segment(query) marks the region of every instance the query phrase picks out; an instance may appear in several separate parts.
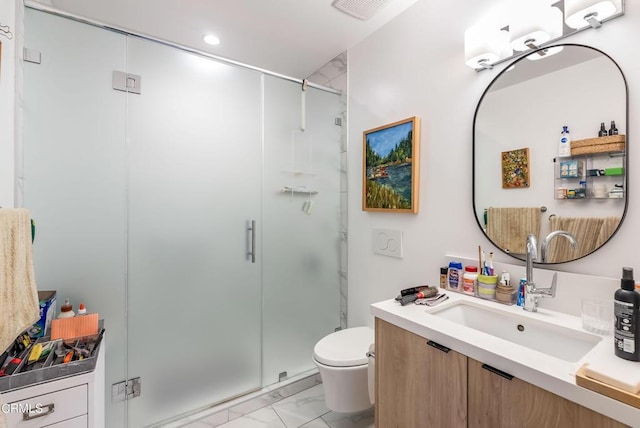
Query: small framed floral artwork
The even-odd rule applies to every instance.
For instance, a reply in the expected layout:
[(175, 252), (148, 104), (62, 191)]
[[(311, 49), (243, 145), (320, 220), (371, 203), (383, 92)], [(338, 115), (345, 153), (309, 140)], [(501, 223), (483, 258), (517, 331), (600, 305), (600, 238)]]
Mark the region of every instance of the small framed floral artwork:
[(502, 152), (501, 156), (502, 170), (502, 187), (505, 189), (520, 188), (528, 188), (530, 184), (529, 167), (529, 148), (524, 148)]

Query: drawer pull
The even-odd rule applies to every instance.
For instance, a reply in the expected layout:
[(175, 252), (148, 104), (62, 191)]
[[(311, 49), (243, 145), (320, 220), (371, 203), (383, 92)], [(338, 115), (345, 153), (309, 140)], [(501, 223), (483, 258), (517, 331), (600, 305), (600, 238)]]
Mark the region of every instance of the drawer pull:
[(26, 411), (23, 414), (23, 420), (27, 421), (35, 419), (55, 413), (55, 406), (53, 402), (49, 404), (43, 405), (37, 408), (36, 410)]
[(510, 381), (512, 380), (514, 376), (486, 364), (482, 364), (482, 368), (487, 370), (504, 378)]
[(433, 347), (443, 352), (448, 353), (450, 350), (450, 348), (444, 346), (437, 343), (433, 341), (429, 340), (427, 343), (428, 345)]

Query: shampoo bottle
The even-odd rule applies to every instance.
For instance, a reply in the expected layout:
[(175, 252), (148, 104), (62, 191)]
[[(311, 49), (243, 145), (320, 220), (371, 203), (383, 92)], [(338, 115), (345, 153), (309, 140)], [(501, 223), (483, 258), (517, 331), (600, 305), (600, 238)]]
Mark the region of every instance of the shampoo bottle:
[(624, 267), (621, 282), (621, 289), (617, 290), (614, 295), (614, 311), (615, 319), (614, 344), (616, 356), (627, 360), (636, 361), (640, 361), (640, 293), (635, 292), (635, 286), (633, 276), (633, 269), (628, 267)]
[(598, 133), (598, 137), (608, 136), (608, 132), (605, 126), (604, 122), (601, 122), (601, 124), (600, 129)]
[(563, 128), (559, 142), (559, 148), (558, 157), (571, 157), (571, 140), (569, 131), (567, 126), (563, 126)]

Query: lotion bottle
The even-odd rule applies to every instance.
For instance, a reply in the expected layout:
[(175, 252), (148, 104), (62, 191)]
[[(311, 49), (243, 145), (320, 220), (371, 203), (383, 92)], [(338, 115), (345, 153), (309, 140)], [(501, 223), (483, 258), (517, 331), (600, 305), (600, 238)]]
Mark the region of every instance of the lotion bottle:
[(563, 126), (563, 130), (562, 130), (559, 142), (559, 148), (558, 157), (571, 157), (571, 140), (569, 131), (567, 126)]
[(628, 267), (624, 267), (621, 282), (621, 289), (617, 290), (614, 295), (614, 313), (615, 317), (614, 336), (615, 355), (626, 360), (636, 361), (640, 361), (640, 293), (635, 292), (635, 285), (633, 277), (633, 269)]

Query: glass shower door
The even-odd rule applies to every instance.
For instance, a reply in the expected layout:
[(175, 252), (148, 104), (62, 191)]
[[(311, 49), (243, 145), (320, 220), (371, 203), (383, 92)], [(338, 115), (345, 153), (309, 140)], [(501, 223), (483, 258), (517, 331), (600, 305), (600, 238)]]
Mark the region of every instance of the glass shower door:
[(126, 100), (123, 93), (112, 89), (112, 71), (125, 68), (125, 36), (31, 9), (25, 9), (25, 47), (41, 53), (41, 63), (24, 62), (24, 120), (23, 155), (18, 157), (18, 181), (22, 197), (22, 206), (29, 209), (36, 224), (34, 247), (34, 265), (39, 290), (57, 290), (58, 308), (65, 298), (70, 298), (75, 310), (82, 301), (91, 313), (97, 313), (104, 322), (106, 332), (103, 350), (106, 354), (105, 381), (106, 427), (125, 427), (125, 402), (111, 402), (111, 385), (124, 380), (126, 375), (126, 239), (124, 226), (126, 219), (126, 162), (125, 123)]
[(312, 358), (313, 349), (318, 340), (340, 327), (341, 291), (341, 129), (335, 119), (341, 117), (342, 105), (340, 95), (311, 88), (306, 89), (304, 104), (299, 84), (266, 75), (264, 90), (264, 140), (263, 275), (264, 315), (263, 320), (264, 342), (263, 385), (277, 383), (283, 373), (289, 378), (315, 368)]
[[(183, 414), (258, 388), (261, 384), (261, 256), (252, 261), (247, 254), (252, 245), (259, 249), (262, 169), (261, 76), (255, 72), (223, 64), (172, 48), (130, 37), (128, 41), (127, 72), (142, 76), (141, 95), (128, 93), (129, 187), (128, 377), (142, 377), (142, 394), (129, 402), (129, 427), (144, 426)], [(256, 219), (258, 229), (255, 238), (247, 226)]]

